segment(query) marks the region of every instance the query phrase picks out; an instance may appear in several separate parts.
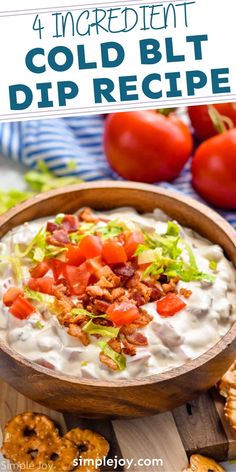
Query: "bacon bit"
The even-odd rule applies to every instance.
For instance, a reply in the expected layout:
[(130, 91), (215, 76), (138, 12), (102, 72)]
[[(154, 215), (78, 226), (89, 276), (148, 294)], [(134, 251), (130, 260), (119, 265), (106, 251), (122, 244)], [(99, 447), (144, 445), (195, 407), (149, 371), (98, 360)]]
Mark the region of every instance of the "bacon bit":
[(107, 366), (109, 368), (113, 370), (113, 371), (117, 371), (118, 370), (118, 366), (111, 358), (107, 356), (102, 352), (100, 352), (99, 356), (100, 362)]
[(77, 231), (79, 227), (79, 223), (78, 218), (76, 215), (65, 215), (62, 221), (63, 228), (68, 232), (73, 232)]
[(55, 230), (53, 234), (48, 236), (46, 240), (50, 244), (61, 247), (70, 242), (67, 232), (63, 229)]
[(153, 316), (148, 313), (144, 310), (143, 310), (141, 315), (140, 316), (133, 324), (137, 327), (143, 327), (150, 323), (153, 319)]
[(49, 222), (51, 221), (47, 222), (46, 228), (46, 232), (47, 231), (51, 233), (53, 233), (55, 231), (60, 229), (60, 226), (57, 224), (53, 222)]
[(90, 344), (90, 339), (88, 334), (83, 331), (81, 327), (75, 324), (70, 324), (69, 327), (68, 331), (67, 331), (69, 335), (73, 336), (78, 338), (84, 346), (86, 346)]
[(162, 284), (167, 283), (168, 283), (168, 279), (167, 275), (163, 274), (159, 274), (159, 276), (157, 278), (158, 282)]
[(165, 294), (170, 292), (177, 293), (177, 290), (176, 285), (180, 279), (179, 277), (174, 277), (176, 278), (171, 278), (168, 284), (164, 284), (163, 283), (162, 288)]
[(116, 352), (120, 354), (122, 352), (122, 348), (121, 343), (118, 339), (114, 338), (115, 339), (111, 339), (108, 341), (108, 345)]
[(64, 279), (59, 279), (58, 283), (59, 282), (60, 282), (59, 284), (55, 286), (54, 291), (54, 295), (57, 299), (61, 300), (62, 299), (66, 299), (66, 301), (70, 302), (70, 298), (67, 297), (68, 288), (67, 287), (65, 283), (64, 285)]
[(150, 300), (151, 295), (152, 291), (152, 289), (143, 283), (140, 282), (137, 286), (137, 290), (144, 299), (145, 303), (148, 303)]
[(94, 223), (97, 223), (99, 220), (99, 218), (94, 214), (90, 208), (84, 208), (84, 209), (80, 211), (79, 215), (79, 219), (82, 221)]
[(192, 291), (185, 288), (180, 288), (179, 293), (183, 296), (188, 299), (192, 294)]
[(113, 300), (111, 293), (106, 289), (102, 289), (102, 288), (96, 285), (91, 285), (87, 287), (86, 292), (89, 295), (93, 298), (101, 297), (102, 298), (109, 302), (112, 302)]
[(111, 293), (112, 295), (113, 302), (116, 301), (120, 301), (118, 300), (126, 294), (124, 293), (126, 293), (124, 288), (120, 287), (116, 288), (114, 288)]
[(138, 285), (141, 280), (141, 272), (137, 271), (136, 271), (131, 279), (128, 281), (127, 286), (129, 288), (137, 288)]
[(145, 300), (143, 296), (141, 295), (140, 294), (137, 290), (132, 290), (129, 294), (129, 299), (135, 302), (135, 303), (138, 307), (143, 305), (144, 303), (145, 305)]
[(124, 336), (131, 334), (135, 332), (137, 328), (137, 326), (132, 323), (128, 325), (126, 325), (121, 327), (120, 332), (122, 334), (124, 334)]
[(134, 276), (135, 272), (135, 268), (131, 265), (127, 263), (125, 264), (120, 265), (113, 269), (114, 273), (121, 278), (123, 282), (127, 282), (130, 278)]
[(110, 305), (111, 304), (103, 300), (95, 299), (94, 302), (93, 302), (96, 308), (99, 312), (106, 313), (106, 312)]
[(101, 326), (113, 326), (113, 322), (110, 320), (105, 318), (97, 317), (98, 318), (94, 318), (94, 320), (93, 320), (95, 324), (97, 324)]
[(70, 314), (72, 313), (67, 313), (63, 319), (63, 324), (69, 325), (70, 324), (75, 324), (80, 325), (87, 322), (88, 321), (88, 317), (86, 315), (82, 314), (78, 314), (78, 315), (74, 317)]
[(134, 344), (129, 343), (125, 337), (123, 340), (122, 338), (122, 342), (124, 346), (124, 348), (122, 350), (123, 353), (130, 356), (135, 356), (136, 354), (136, 346), (135, 348)]
[(159, 299), (163, 296), (163, 291), (159, 287), (155, 285), (151, 285), (150, 287), (152, 291), (151, 292), (150, 301), (155, 301)]
[(135, 332), (129, 335), (126, 335), (126, 338), (129, 343), (140, 346), (144, 346), (148, 345), (148, 341), (146, 337), (142, 333), (138, 332)]
[[(109, 283), (109, 287), (113, 288), (118, 287), (119, 287), (120, 283), (120, 277), (117, 276), (108, 265), (106, 265), (100, 269), (98, 274), (100, 279), (97, 285), (103, 287), (101, 288), (105, 288), (108, 286), (104, 287), (101, 285), (104, 283), (106, 284)], [(103, 282), (100, 281), (102, 280)]]

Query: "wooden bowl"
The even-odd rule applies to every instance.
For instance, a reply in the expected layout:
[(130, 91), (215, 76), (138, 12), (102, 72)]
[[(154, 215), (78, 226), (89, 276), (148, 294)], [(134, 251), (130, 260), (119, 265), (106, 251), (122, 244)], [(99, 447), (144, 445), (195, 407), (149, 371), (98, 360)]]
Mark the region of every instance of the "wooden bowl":
[[(179, 367), (163, 373), (140, 379), (113, 381), (94, 380), (71, 377), (40, 366), (24, 358), (9, 348), (4, 342), (0, 340), (0, 376), (18, 391), (37, 402), (55, 410), (75, 412), (85, 417), (136, 417), (149, 415), (174, 408), (192, 399), (215, 384), (235, 358), (236, 346), (236, 322), (228, 332), (215, 346), (199, 357)], [(222, 246), (228, 258), (236, 265), (236, 234), (232, 227), (219, 215), (205, 206), (191, 199), (164, 189), (148, 185), (125, 182), (104, 181), (99, 183), (88, 183), (42, 194), (18, 206), (0, 218), (0, 237), (14, 227), (30, 220), (55, 214), (59, 212), (73, 212), (86, 205), (98, 210), (107, 210), (123, 206), (132, 206), (140, 212), (149, 212), (158, 207), (184, 225), (192, 228), (213, 242)]]

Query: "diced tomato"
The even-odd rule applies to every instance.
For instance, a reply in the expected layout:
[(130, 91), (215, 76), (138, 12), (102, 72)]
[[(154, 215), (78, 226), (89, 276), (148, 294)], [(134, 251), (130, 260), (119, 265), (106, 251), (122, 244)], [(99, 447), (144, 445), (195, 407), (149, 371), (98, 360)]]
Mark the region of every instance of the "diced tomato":
[(78, 230), (79, 224), (78, 217), (75, 215), (65, 215), (62, 221), (62, 224), (64, 228), (67, 232), (74, 232)]
[(185, 307), (186, 305), (178, 296), (173, 293), (168, 293), (165, 297), (157, 301), (156, 305), (157, 307), (157, 311), (161, 316), (166, 317), (172, 316), (174, 315)]
[(97, 256), (101, 255), (102, 251), (102, 243), (99, 237), (91, 235), (86, 235), (81, 241), (79, 246), (82, 253), (86, 259), (90, 259)]
[(84, 294), (86, 288), (89, 282), (90, 276), (91, 275), (87, 268), (86, 262), (85, 262), (78, 267), (69, 265), (65, 265), (63, 272), (63, 274), (70, 288), (72, 296), (73, 295), (79, 295), (77, 296)]
[(10, 313), (17, 318), (22, 320), (27, 318), (33, 313), (37, 310), (36, 309), (28, 300), (24, 298), (24, 296), (20, 294), (15, 300), (9, 310)]
[(94, 258), (88, 259), (86, 263), (88, 271), (98, 279), (99, 279), (99, 274), (101, 270), (104, 266), (104, 262), (103, 262), (101, 257), (99, 256)]
[(79, 246), (78, 245), (68, 244), (67, 247), (68, 250), (67, 251), (65, 254), (67, 262), (71, 265), (78, 266), (85, 261), (85, 258)]
[(144, 243), (144, 237), (141, 231), (133, 231), (128, 237), (124, 247), (127, 255), (128, 259), (131, 259), (133, 256), (139, 245)]
[(112, 320), (115, 325), (120, 326), (129, 324), (135, 321), (140, 315), (138, 308), (133, 303), (129, 302), (122, 302), (118, 304), (116, 303), (115, 303), (109, 306), (107, 310), (108, 317)]
[(120, 242), (115, 241), (111, 240), (108, 240), (104, 243), (103, 248), (102, 255), (104, 260), (109, 264), (124, 263), (127, 261), (127, 256), (124, 248)]
[(48, 261), (42, 261), (36, 266), (30, 269), (30, 271), (31, 277), (35, 278), (42, 277), (50, 270), (50, 266)]
[(3, 298), (3, 302), (5, 306), (11, 306), (15, 300), (19, 295), (23, 295), (23, 291), (21, 288), (15, 287), (11, 287), (4, 293)]
[(50, 259), (50, 267), (53, 273), (53, 274), (55, 281), (57, 281), (63, 272), (63, 270), (65, 266), (65, 262), (62, 261), (58, 259)]
[(28, 283), (28, 287), (32, 290), (40, 292), (51, 295), (53, 295), (55, 284), (54, 279), (50, 277), (42, 277), (40, 278), (31, 278)]

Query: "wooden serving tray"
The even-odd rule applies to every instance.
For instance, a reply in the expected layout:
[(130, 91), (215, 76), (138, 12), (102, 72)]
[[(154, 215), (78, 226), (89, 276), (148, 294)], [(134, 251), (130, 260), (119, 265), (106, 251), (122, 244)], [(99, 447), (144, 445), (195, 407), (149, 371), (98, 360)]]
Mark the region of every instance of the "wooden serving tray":
[[(92, 420), (82, 419), (74, 414), (62, 414), (46, 408), (26, 398), (0, 380), (0, 426), (2, 430), (7, 421), (17, 414), (26, 411), (43, 412), (60, 424), (62, 433), (69, 429), (78, 426), (96, 430), (107, 438), (111, 446), (110, 457), (129, 458), (136, 460), (140, 458), (162, 458), (164, 466), (160, 469), (164, 472), (179, 472), (188, 464), (187, 456), (197, 452), (207, 455), (219, 461), (236, 458), (236, 434), (225, 420), (223, 412), (224, 401), (215, 390), (202, 395), (197, 400), (178, 408), (173, 411), (146, 418), (130, 420), (116, 420), (110, 422), (106, 420)], [(142, 466), (142, 471), (157, 472), (156, 466), (146, 468)], [(127, 471), (126, 467), (115, 470)], [(138, 466), (134, 468), (135, 472), (139, 472)], [(102, 470), (113, 470), (108, 467)]]

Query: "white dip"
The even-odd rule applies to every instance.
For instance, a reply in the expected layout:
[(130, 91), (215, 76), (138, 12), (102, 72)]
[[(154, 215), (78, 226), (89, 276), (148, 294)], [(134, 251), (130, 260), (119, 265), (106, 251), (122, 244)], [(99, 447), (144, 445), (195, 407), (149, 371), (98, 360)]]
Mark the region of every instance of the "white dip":
[[(29, 278), (28, 264), (23, 264), (23, 277), (17, 284), (13, 276), (11, 260), (5, 256), (14, 257), (15, 245), (26, 246), (38, 232), (46, 220), (38, 220), (16, 228), (5, 236), (0, 243), (0, 253), (3, 257), (0, 268), (0, 335), (10, 347), (31, 361), (50, 364), (57, 370), (73, 376), (103, 379), (114, 379), (144, 377), (171, 369), (201, 355), (218, 342), (227, 332), (236, 318), (236, 284), (235, 271), (232, 265), (225, 257), (221, 248), (204, 239), (190, 229), (180, 228), (180, 236), (191, 248), (195, 256), (199, 271), (215, 276), (215, 281), (201, 280), (186, 282), (180, 280), (177, 285), (178, 291), (182, 288), (186, 288), (192, 292), (189, 298), (180, 297), (187, 305), (173, 316), (163, 317), (158, 314), (155, 301), (147, 304), (143, 308), (153, 316), (153, 320), (145, 327), (138, 330), (148, 338), (148, 345), (139, 347), (135, 356), (126, 356), (126, 368), (121, 371), (112, 371), (99, 361), (100, 348), (97, 337), (91, 335), (91, 343), (86, 347), (75, 337), (67, 334), (67, 329), (59, 323), (56, 315), (49, 313), (47, 309), (37, 304), (37, 311), (25, 320), (21, 320), (10, 314), (8, 308), (3, 305), (2, 298), (8, 287), (17, 285), (22, 286)], [(167, 218), (158, 210), (152, 214), (141, 216), (129, 209), (122, 209), (104, 215), (109, 218), (122, 220), (131, 228), (136, 224), (148, 231), (155, 229), (157, 233), (164, 234), (167, 229)], [(188, 257), (187, 251), (183, 251), (183, 259)], [(215, 265), (213, 269), (208, 266), (213, 260)]]

